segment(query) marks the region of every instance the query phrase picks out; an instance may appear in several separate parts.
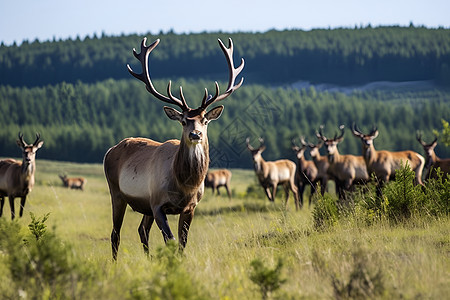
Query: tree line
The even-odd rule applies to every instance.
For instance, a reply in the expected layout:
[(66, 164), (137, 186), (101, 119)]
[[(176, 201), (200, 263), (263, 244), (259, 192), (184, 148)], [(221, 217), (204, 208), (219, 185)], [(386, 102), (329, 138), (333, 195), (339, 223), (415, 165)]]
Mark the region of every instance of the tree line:
[(57, 84), (61, 82), (75, 83), (79, 81), (91, 83), (108, 79), (123, 79), (130, 78), (125, 66), (128, 62), (134, 65), (135, 61), (131, 51), (133, 47), (139, 50), (141, 39), (146, 36), (149, 43), (157, 38), (161, 38), (161, 43), (151, 56), (152, 71), (157, 77), (210, 78), (225, 74), (223, 56), (215, 40), (220, 37), (224, 42), (231, 36), (235, 44), (235, 56), (246, 58), (245, 78), (247, 83), (264, 84), (276, 84), (304, 80), (314, 82), (327, 82), (341, 84), (355, 84), (383, 80), (395, 81), (434, 80), (443, 85), (450, 85), (450, 30), (442, 28), (432, 29), (421, 27), (368, 27), (364, 28), (316, 29), (308, 31), (298, 30), (270, 31), (262, 33), (251, 33), (239, 32), (230, 34), (221, 32), (190, 34), (161, 33), (157, 35), (149, 33), (143, 35), (97, 36), (64, 40), (42, 41), (25, 41), (20, 45), (0, 45), (0, 82), (4, 85), (33, 87)]
[[(422, 130), (424, 141), (433, 140), (432, 130), (442, 128), (441, 119), (449, 120), (450, 114), (449, 98), (450, 92), (444, 89), (428, 89), (414, 92), (402, 91), (355, 91), (351, 93), (331, 92), (319, 92), (313, 87), (302, 89), (273, 88), (256, 84), (244, 84), (244, 86), (223, 102), (225, 109), (220, 119), (210, 123), (208, 133), (210, 144), (212, 167), (252, 167), (252, 162), (245, 145), (245, 138), (250, 137), (255, 145), (259, 136), (264, 137), (267, 148), (263, 155), (266, 159), (295, 158), (291, 148), (291, 139), (302, 135), (311, 142), (316, 143), (315, 132), (323, 123), (325, 136), (333, 136), (341, 123), (348, 127), (343, 143), (339, 146), (341, 153), (361, 154), (360, 143), (348, 129), (354, 121), (364, 131), (369, 131), (373, 125), (378, 127), (380, 134), (375, 143), (376, 149), (397, 150), (410, 149), (422, 153), (422, 148), (415, 138), (416, 130)], [(167, 118), (162, 109), (164, 104), (149, 94), (142, 83), (135, 80), (109, 80), (93, 83), (62, 83), (40, 87), (22, 87), (0, 86), (0, 111), (5, 112), (0, 119), (0, 156), (21, 156), (15, 142), (19, 131), (23, 132), (26, 141), (32, 141), (38, 131), (45, 143), (39, 154), (39, 158), (80, 162), (101, 162), (107, 149), (125, 137), (136, 136), (148, 137), (160, 141), (175, 138), (180, 139), (181, 125)], [(213, 82), (208, 80), (177, 79), (173, 86), (182, 85), (188, 103), (192, 108), (200, 105), (204, 88), (214, 90)], [(165, 91), (167, 80), (154, 80), (155, 86), (160, 91)], [(447, 158), (450, 150), (440, 145), (436, 150), (437, 154)], [(227, 85), (222, 81), (221, 86)]]

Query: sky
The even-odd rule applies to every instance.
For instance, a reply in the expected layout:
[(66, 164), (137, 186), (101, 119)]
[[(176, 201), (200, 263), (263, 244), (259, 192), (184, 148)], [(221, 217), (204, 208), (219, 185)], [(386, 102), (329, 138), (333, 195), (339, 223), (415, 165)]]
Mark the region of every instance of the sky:
[(0, 0), (0, 41), (9, 46), (15, 42), (20, 45), (25, 39), (31, 42), (37, 39), (41, 41), (65, 39), (105, 34), (111, 36), (126, 34), (144, 34), (148, 32), (155, 34), (172, 30), (176, 33), (192, 33), (222, 31), (227, 32), (264, 32), (270, 30), (328, 28), (346, 27), (350, 28), (370, 25), (374, 27), (392, 25), (408, 26), (412, 22), (415, 26), (438, 27), (450, 28), (450, 0), (312, 0), (308, 1), (266, 0), (253, 1), (231, 0), (217, 2), (209, 0), (170, 0), (166, 1), (142, 0), (127, 1), (113, 0), (78, 0), (74, 1), (58, 0)]

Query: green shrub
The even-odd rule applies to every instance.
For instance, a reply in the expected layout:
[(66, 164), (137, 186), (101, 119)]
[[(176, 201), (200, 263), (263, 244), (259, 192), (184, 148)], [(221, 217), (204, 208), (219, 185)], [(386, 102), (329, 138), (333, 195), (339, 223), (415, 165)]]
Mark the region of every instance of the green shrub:
[(342, 274), (338, 275), (336, 274), (331, 276), (331, 281), (334, 293), (336, 299), (372, 299), (385, 293), (385, 289), (381, 270), (374, 271), (370, 266), (370, 260), (362, 249), (356, 249), (352, 254), (352, 261), (351, 270), (347, 278), (341, 279)]
[(262, 299), (268, 299), (272, 292), (276, 291), (280, 288), (282, 284), (286, 282), (286, 279), (282, 279), (282, 272), (283, 262), (281, 258), (279, 258), (275, 267), (272, 270), (270, 267), (266, 267), (261, 259), (256, 259), (251, 262), (252, 269), (249, 276), (252, 281), (258, 286), (261, 294)]
[(62, 242), (54, 233), (47, 230), (45, 223), (48, 218), (48, 214), (40, 219), (31, 214), (32, 220), (28, 227), (29, 229), (29, 234), (22, 234), (21, 229), (17, 222), (9, 222), (0, 218), (0, 250), (6, 254), (4, 258), (13, 283), (9, 290), (4, 292), (13, 298), (24, 297), (30, 297), (30, 299), (63, 299), (70, 298), (83, 293), (77, 288), (84, 283), (88, 283), (90, 278), (90, 273), (79, 266), (79, 262), (75, 261), (70, 247)]
[(333, 226), (338, 222), (339, 218), (339, 212), (338, 205), (336, 199), (326, 192), (322, 197), (320, 193), (316, 193), (314, 197), (318, 200), (315, 200), (316, 204), (314, 207), (312, 214), (313, 214), (313, 222), (315, 230), (323, 230), (329, 227)]
[(182, 255), (179, 251), (178, 243), (174, 241), (168, 241), (165, 246), (161, 246), (156, 249), (156, 258), (157, 264), (152, 271), (152, 275), (149, 282), (140, 282), (132, 289), (131, 294), (132, 299), (191, 299), (210, 299), (203, 291), (201, 284), (195, 281), (183, 266), (183, 259)]

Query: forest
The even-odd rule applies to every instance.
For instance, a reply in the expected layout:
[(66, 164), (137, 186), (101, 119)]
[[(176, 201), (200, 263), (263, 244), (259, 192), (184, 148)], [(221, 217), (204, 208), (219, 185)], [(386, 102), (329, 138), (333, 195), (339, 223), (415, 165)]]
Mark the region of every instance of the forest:
[[(252, 163), (245, 146), (245, 137), (250, 137), (254, 142), (262, 135), (268, 147), (264, 155), (265, 159), (294, 158), (290, 142), (301, 135), (311, 142), (317, 142), (314, 134), (321, 124), (325, 125), (324, 134), (333, 136), (341, 123), (347, 126), (347, 132), (340, 148), (341, 153), (360, 154), (360, 143), (348, 129), (354, 121), (364, 131), (369, 131), (374, 125), (378, 127), (380, 135), (375, 142), (376, 149), (397, 150), (411, 149), (422, 153), (422, 148), (415, 138), (417, 129), (422, 131), (424, 140), (433, 140), (432, 130), (441, 128), (441, 120), (450, 120), (450, 30), (418, 27), (365, 27), (367, 28), (271, 31), (263, 33), (223, 33), (175, 34), (170, 32), (147, 36), (149, 42), (160, 37), (161, 43), (152, 53), (150, 60), (152, 77), (158, 90), (164, 93), (170, 78), (174, 87), (182, 86), (189, 105), (194, 107), (200, 104), (205, 86), (210, 91), (214, 91), (214, 80), (218, 80), (223, 89), (226, 85), (227, 71), (225, 61), (216, 40), (232, 37), (235, 45), (235, 60), (245, 57), (244, 85), (224, 102), (225, 110), (220, 120), (211, 123), (208, 130), (212, 167), (251, 167)], [(0, 108), (3, 114), (0, 120), (0, 156), (18, 157), (20, 153), (15, 142), (19, 131), (24, 133), (26, 140), (32, 141), (36, 132), (40, 133), (46, 144), (39, 153), (39, 158), (79, 162), (101, 162), (107, 149), (125, 137), (142, 136), (160, 141), (181, 136), (181, 126), (166, 117), (162, 109), (163, 103), (149, 95), (142, 83), (131, 77), (125, 66), (129, 62), (134, 69), (140, 70), (130, 49), (139, 47), (142, 35), (86, 37), (84, 39), (24, 42), (20, 45), (0, 46)], [(354, 89), (349, 92), (320, 90), (312, 86), (300, 89), (292, 88), (291, 84), (301, 80), (314, 83), (332, 83), (346, 86), (369, 83), (375, 81), (425, 81), (434, 83), (430, 87), (410, 89)], [(450, 156), (449, 150), (441, 145), (435, 151), (442, 157)]]

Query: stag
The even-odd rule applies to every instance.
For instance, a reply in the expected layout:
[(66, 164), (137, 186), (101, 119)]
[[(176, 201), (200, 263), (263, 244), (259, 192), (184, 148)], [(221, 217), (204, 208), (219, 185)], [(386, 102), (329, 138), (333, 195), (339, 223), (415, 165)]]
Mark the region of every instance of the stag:
[(341, 132), (339, 136), (335, 135), (333, 139), (329, 139), (323, 135), (322, 130), (323, 126), (322, 125), (317, 133), (316, 131), (316, 136), (323, 141), (326, 147), (328, 156), (329, 164), (328, 173), (333, 177), (336, 183), (336, 189), (338, 192), (340, 200), (345, 198), (345, 191), (349, 191), (353, 189), (354, 184), (366, 183), (369, 179), (365, 162), (363, 156), (345, 155), (341, 155), (338, 150), (337, 145), (342, 142), (345, 131), (344, 130), (345, 126), (341, 125), (339, 128)]
[(421, 155), (413, 151), (404, 151), (394, 152), (383, 150), (377, 151), (374, 146), (373, 141), (378, 135), (379, 133), (376, 127), (374, 127), (369, 134), (365, 134), (360, 131), (355, 123), (352, 124), (352, 132), (354, 136), (360, 138), (362, 145), (362, 152), (367, 169), (369, 174), (374, 174), (379, 181), (377, 190), (380, 195), (381, 189), (384, 184), (390, 180), (394, 180), (396, 171), (407, 164), (415, 173), (417, 184), (422, 184), (421, 178), (425, 160)]
[(22, 162), (11, 159), (0, 160), (0, 218), (2, 215), (4, 203), (4, 198), (8, 196), (11, 210), (11, 218), (15, 219), (15, 212), (14, 199), (17, 197), (21, 197), (19, 217), (22, 217), (27, 195), (33, 188), (35, 181), (35, 177), (34, 177), (36, 168), (35, 159), (37, 150), (42, 147), (44, 142), (40, 141), (40, 134), (36, 134), (36, 139), (33, 144), (28, 144), (24, 141), (23, 134), (19, 133), (18, 137), (17, 144), (22, 150)]
[(84, 185), (88, 182), (87, 181), (85, 178), (81, 177), (67, 177), (67, 175), (65, 174), (63, 175), (59, 175), (60, 179), (62, 180), (63, 186), (68, 188), (71, 189), (78, 189), (82, 190), (84, 189)]
[(217, 169), (219, 170), (209, 171), (207, 174), (205, 180), (205, 187), (209, 187), (212, 189), (213, 195), (217, 190), (217, 194), (220, 195), (219, 187), (225, 187), (229, 199), (231, 199), (231, 195), (230, 190), (229, 188), (232, 175), (231, 171), (230, 171), (226, 169)]
[(306, 150), (308, 146), (305, 141), (303, 137), (300, 137), (301, 147), (297, 146), (294, 139), (292, 141), (292, 149), (295, 153), (297, 158), (296, 179), (296, 183), (298, 188), (298, 193), (300, 200), (300, 205), (303, 206), (303, 194), (306, 186), (310, 186), (311, 190), (309, 198), (309, 207), (311, 204), (312, 197), (316, 190), (316, 186), (319, 181), (318, 174), (318, 169), (313, 161), (306, 160), (304, 155)]
[(178, 236), (180, 250), (185, 249), (189, 228), (194, 215), (194, 210), (204, 193), (204, 180), (207, 173), (209, 162), (209, 147), (207, 133), (208, 123), (219, 118), (224, 108), (222, 104), (207, 111), (210, 105), (226, 98), (242, 85), (243, 77), (238, 84), (234, 82), (244, 66), (244, 59), (236, 69), (233, 62), (233, 44), (230, 38), (228, 49), (219, 38), (218, 42), (227, 60), (229, 71), (229, 80), (227, 90), (220, 95), (219, 86), (215, 81), (215, 96), (208, 95), (206, 87), (201, 105), (194, 110), (187, 105), (181, 86), (179, 99), (172, 94), (170, 80), (167, 89), (167, 96), (160, 93), (154, 87), (150, 78), (148, 60), (150, 53), (159, 43), (159, 39), (147, 47), (145, 37), (141, 44), (141, 52), (137, 53), (133, 48), (133, 54), (140, 62), (142, 69), (142, 73), (136, 73), (127, 65), (129, 72), (137, 79), (144, 82), (148, 92), (159, 100), (179, 107), (181, 112), (173, 108), (165, 106), (164, 111), (168, 118), (179, 122), (182, 127), (181, 140), (169, 140), (163, 143), (144, 138), (126, 138), (108, 150), (104, 158), (104, 169), (111, 195), (113, 224), (111, 239), (113, 260), (116, 260), (120, 241), (120, 232), (127, 204), (143, 215), (138, 231), (145, 252), (148, 253), (148, 235), (154, 220), (161, 231), (165, 242), (175, 239), (167, 220), (167, 214), (180, 215), (178, 225)]
[(426, 178), (437, 178), (437, 169), (439, 168), (442, 173), (443, 171), (444, 179), (450, 172), (450, 159), (442, 159), (437, 156), (435, 152), (435, 148), (437, 145), (437, 139), (436, 135), (435, 138), (432, 142), (428, 144), (423, 141), (419, 132), (416, 135), (418, 141), (422, 146), (425, 152), (425, 164), (424, 168), (428, 170), (426, 174)]
[(274, 161), (265, 161), (262, 156), (262, 152), (266, 149), (263, 138), (259, 138), (260, 146), (257, 148), (252, 147), (249, 142), (249, 137), (246, 140), (248, 150), (249, 150), (253, 158), (254, 166), (257, 177), (267, 196), (270, 202), (274, 202), (278, 185), (280, 184), (283, 186), (285, 193), (285, 203), (287, 203), (289, 196), (289, 191), (291, 190), (294, 196), (295, 204), (297, 211), (299, 207), (298, 190), (295, 181), (296, 167), (295, 163), (287, 159), (285, 159)]

